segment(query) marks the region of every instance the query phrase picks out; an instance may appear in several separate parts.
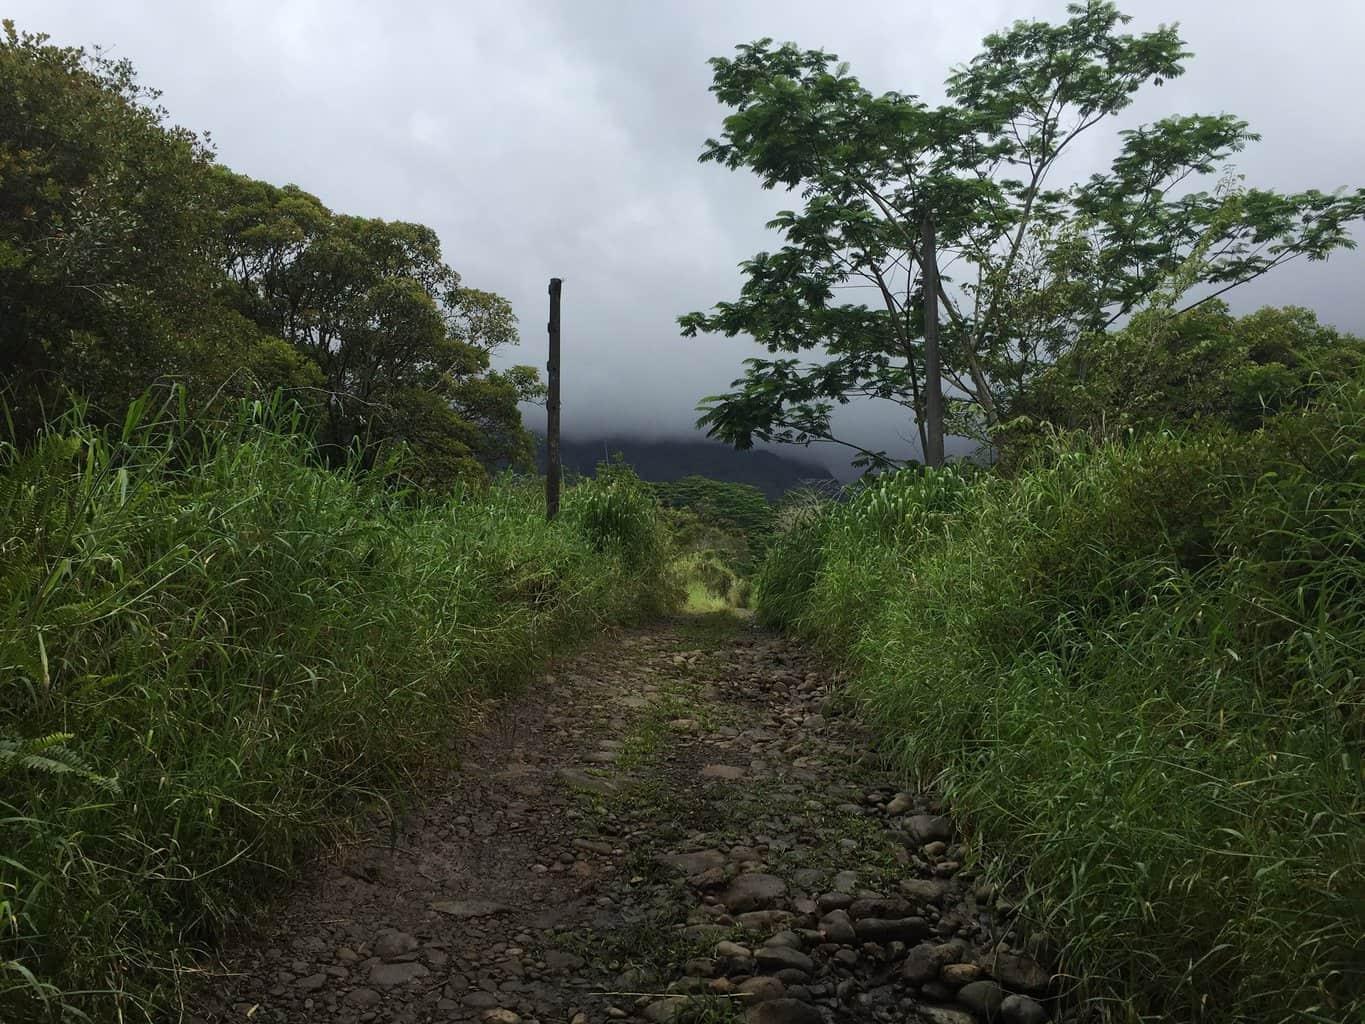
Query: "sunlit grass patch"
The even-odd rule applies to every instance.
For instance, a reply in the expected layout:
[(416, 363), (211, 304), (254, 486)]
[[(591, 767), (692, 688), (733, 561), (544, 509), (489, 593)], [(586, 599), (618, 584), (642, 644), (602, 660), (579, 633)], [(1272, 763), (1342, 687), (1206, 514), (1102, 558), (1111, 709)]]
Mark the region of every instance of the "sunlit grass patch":
[(699, 580), (689, 580), (686, 586), (686, 599), (683, 609), (686, 613), (701, 615), (719, 612), (728, 612), (732, 607), (730, 603), (725, 597), (716, 595), (706, 588)]

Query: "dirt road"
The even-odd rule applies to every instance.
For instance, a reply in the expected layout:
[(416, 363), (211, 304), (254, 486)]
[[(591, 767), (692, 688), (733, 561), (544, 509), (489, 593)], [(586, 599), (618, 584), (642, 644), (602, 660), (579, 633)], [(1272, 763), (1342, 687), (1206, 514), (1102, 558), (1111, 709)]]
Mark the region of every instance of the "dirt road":
[(980, 880), (943, 810), (930, 797), (904, 792), (874, 752), (833, 679), (799, 646), (724, 615), (681, 619), (610, 639), (554, 668), (529, 694), (507, 705), (461, 752), (462, 769), (416, 813), (312, 873), (259, 936), (232, 949), (186, 1009), (187, 1019), (203, 1022), (454, 1022), (595, 1024), (616, 1019), (797, 1024), (867, 1021), (1036, 1024), (1052, 1013), (1048, 972), (1014, 943), (1011, 906)]

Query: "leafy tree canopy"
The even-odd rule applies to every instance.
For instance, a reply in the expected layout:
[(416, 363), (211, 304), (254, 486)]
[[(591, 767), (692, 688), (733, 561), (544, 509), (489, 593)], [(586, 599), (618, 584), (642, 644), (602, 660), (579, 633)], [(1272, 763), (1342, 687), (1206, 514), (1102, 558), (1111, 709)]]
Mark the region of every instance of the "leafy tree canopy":
[[(791, 190), (804, 202), (770, 222), (783, 244), (744, 263), (740, 297), (679, 318), (684, 334), (750, 335), (775, 357), (751, 360), (731, 391), (704, 400), (701, 423), (713, 435), (742, 448), (755, 441), (848, 443), (833, 435), (829, 419), (836, 406), (862, 397), (893, 402), (922, 424), (924, 389), (920, 224), (931, 217), (938, 232), (943, 373), (950, 400), (950, 425), (960, 433), (986, 439), (1012, 414), (1037, 375), (1088, 338), (1151, 306), (1186, 310), (1299, 257), (1316, 260), (1351, 244), (1350, 225), (1365, 215), (1365, 191), (1281, 193), (1246, 187), (1234, 176), (1200, 188), (1255, 136), (1244, 121), (1229, 115), (1179, 115), (1119, 133), (1118, 153), (1107, 170), (1080, 181), (1061, 181), (1063, 160), (1083, 135), (1127, 109), (1138, 91), (1182, 74), (1188, 54), (1174, 27), (1128, 35), (1125, 16), (1110, 2), (1073, 4), (1060, 25), (1028, 20), (987, 38), (979, 55), (947, 76), (947, 103), (934, 107), (899, 91), (874, 96), (830, 53), (761, 41), (739, 47), (734, 58), (715, 58), (712, 91), (730, 111), (719, 139), (709, 139), (700, 159), (755, 172), (765, 188)], [(862, 464), (886, 464), (886, 453), (852, 446)]]
[(205, 138), (169, 125), (154, 92), (138, 84), (132, 65), (80, 49), (57, 47), (6, 22), (0, 44), (0, 395), (18, 438), (28, 437), (73, 394), (92, 402), (92, 415), (118, 416), (136, 394), (161, 381), (177, 380), (200, 402), (284, 388), (315, 412), (324, 447), (340, 460), (357, 443), (373, 458), (385, 446), (400, 442), (410, 448), (409, 471), (421, 482), (440, 488), (531, 457), (516, 402), (539, 395), (538, 374), (528, 366), (493, 372), (490, 353), (516, 339), (516, 321), (506, 299), (468, 286), (443, 260), (437, 235), (425, 226), (340, 215), (294, 185), (281, 188), (235, 174), (218, 164)]
[(225, 386), (241, 388), (255, 374), (277, 383), (305, 384), (313, 380), (305, 362), (284, 345), (212, 301), (218, 273), (210, 245), (217, 216), (204, 186), (213, 158), (206, 141), (187, 131), (166, 126), (154, 92), (138, 85), (131, 64), (80, 50), (50, 46), (44, 37), (22, 34), (7, 20), (0, 38), (0, 376), (0, 390), (16, 430), (25, 437), (42, 424), (45, 409), (62, 403), (64, 393), (75, 390), (115, 416), (157, 376), (175, 375), (202, 393)]
[(698, 475), (690, 475), (674, 481), (652, 483), (648, 485), (668, 512), (677, 547), (684, 553), (683, 572), (699, 580), (715, 598), (747, 598), (747, 585), (738, 581), (755, 571), (773, 533), (776, 511), (760, 489), (749, 484), (721, 481)]
[(414, 474), (431, 484), (482, 474), (491, 466), (530, 461), (530, 437), (522, 428), (516, 402), (540, 395), (538, 377), (531, 367), (492, 372), (489, 357), (498, 347), (516, 342), (516, 320), (505, 298), (464, 285), (458, 273), (444, 263), (436, 232), (422, 225), (338, 215), (296, 186), (281, 188), (219, 170), (217, 188), (224, 212), (224, 263), (232, 304), (261, 328), (290, 342), (321, 370), (326, 391), (322, 443), (341, 457), (353, 444), (403, 440), (415, 451)]
[(1159, 310), (1140, 313), (1123, 329), (1099, 335), (1065, 355), (1040, 374), (1002, 435), (1014, 444), (1032, 438), (1042, 423), (1105, 439), (1167, 427), (1218, 425), (1241, 431), (1257, 429), (1278, 412), (1305, 405), (1326, 388), (1365, 375), (1365, 340), (1319, 323), (1313, 312), (1299, 307), (1265, 308), (1239, 319), (1218, 299), (1174, 317)]
[(704, 518), (750, 534), (763, 534), (772, 530), (775, 511), (760, 489), (750, 484), (721, 481), (698, 475), (690, 475), (675, 481), (652, 483), (651, 487), (662, 502), (669, 507), (690, 509)]

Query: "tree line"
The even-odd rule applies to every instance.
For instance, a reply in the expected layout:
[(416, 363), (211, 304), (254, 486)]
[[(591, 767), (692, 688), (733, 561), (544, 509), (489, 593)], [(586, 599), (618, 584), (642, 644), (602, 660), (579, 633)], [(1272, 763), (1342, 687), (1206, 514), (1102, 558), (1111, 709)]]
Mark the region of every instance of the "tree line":
[(5, 20), (0, 43), (0, 393), (9, 430), (21, 446), (75, 401), (94, 422), (116, 421), (135, 397), (160, 384), (176, 383), (198, 409), (282, 389), (307, 409), (324, 456), (335, 463), (358, 457), (370, 463), (398, 444), (405, 450), (404, 473), (418, 484), (439, 490), (510, 464), (526, 464), (533, 452), (516, 403), (539, 396), (540, 385), (534, 368), (492, 369), (490, 355), (517, 338), (516, 317), (503, 297), (469, 286), (445, 260), (435, 231), (422, 225), (337, 213), (297, 185), (278, 187), (231, 171), (217, 161), (208, 137), (170, 124), (156, 92), (140, 84), (131, 63), (81, 48), (60, 47)]

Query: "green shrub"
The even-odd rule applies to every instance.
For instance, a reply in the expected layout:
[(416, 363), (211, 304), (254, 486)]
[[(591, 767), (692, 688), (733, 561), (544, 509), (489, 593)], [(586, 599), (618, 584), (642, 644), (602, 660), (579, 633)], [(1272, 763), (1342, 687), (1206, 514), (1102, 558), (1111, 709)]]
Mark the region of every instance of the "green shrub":
[(1213, 300), (1179, 315), (1163, 308), (1142, 312), (1122, 329), (1093, 336), (1041, 374), (1011, 412), (1017, 419), (996, 438), (1012, 461), (1018, 450), (1038, 441), (1039, 426), (1085, 431), (1098, 439), (1115, 439), (1160, 429), (1218, 426), (1244, 431), (1255, 429), (1276, 413), (1305, 406), (1326, 389), (1358, 378), (1365, 363), (1365, 341), (1318, 322), (1312, 311), (1299, 307), (1267, 307), (1238, 319), (1224, 302)]
[(753, 485), (716, 480), (698, 475), (690, 475), (675, 481), (653, 483), (649, 485), (663, 503), (673, 508), (692, 510), (707, 521), (720, 524), (754, 537), (765, 535), (772, 530), (774, 510), (761, 490)]
[(309, 443), (246, 414), (230, 425), (142, 423), (135, 411), (120, 437), (75, 426), (50, 429), (25, 453), (0, 447), (0, 944), (0, 1020), (38, 1020), (83, 1010), (97, 1020), (142, 1018), (171, 1001), (179, 968), (245, 915), (306, 855), (365, 809), (417, 792), (416, 779), (446, 758), (450, 737), (475, 717), (484, 701), (527, 679), (544, 657), (607, 623), (623, 621), (660, 607), (666, 547), (652, 500), (624, 480), (582, 484), (568, 491), (562, 522), (546, 524), (538, 486), (508, 480), (437, 502), (391, 488), (392, 474), (320, 469)]
[(759, 564), (771, 533), (776, 511), (759, 490), (751, 485), (724, 482), (693, 475), (672, 482), (648, 484), (665, 508), (677, 547), (685, 554), (680, 567), (685, 573), (692, 563), (687, 556), (696, 553), (719, 564), (737, 580), (751, 576)]
[(736, 578), (733, 572), (716, 559), (709, 557), (697, 558), (695, 571), (700, 581), (707, 591), (719, 598), (726, 598), (730, 593), (736, 582)]
[(760, 612), (848, 659), (857, 668), (859, 695), (911, 771), (938, 782), (972, 833), (973, 843), (1018, 866), (1028, 918), (1059, 947), (1063, 966), (1110, 1017), (1224, 1021), (1348, 1020), (1365, 1013), (1365, 791), (1363, 784), (1365, 607), (1365, 388), (1337, 385), (1308, 410), (1275, 418), (1254, 433), (1150, 434), (1124, 444), (1062, 440), (1012, 478), (902, 474), (779, 537), (759, 579)]
[(639, 596), (641, 613), (658, 613), (676, 605), (680, 596), (675, 574), (669, 568), (673, 545), (667, 525), (652, 492), (627, 466), (600, 467), (596, 477), (584, 480), (567, 493), (564, 510), (564, 520), (574, 525), (595, 552), (613, 557), (629, 574), (631, 590)]

